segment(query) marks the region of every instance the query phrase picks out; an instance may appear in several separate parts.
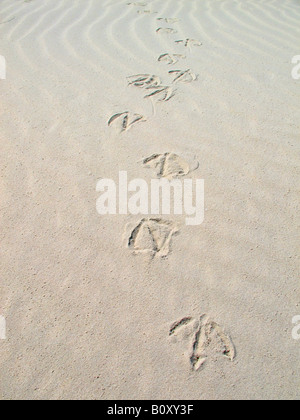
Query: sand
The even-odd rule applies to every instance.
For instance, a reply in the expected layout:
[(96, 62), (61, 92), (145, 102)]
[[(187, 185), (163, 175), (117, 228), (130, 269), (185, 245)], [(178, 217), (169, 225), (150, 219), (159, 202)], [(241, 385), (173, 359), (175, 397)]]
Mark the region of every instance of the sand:
[[(0, 53), (7, 61), (7, 80), (0, 80), (1, 100), (1, 277), (0, 314), (7, 322), (7, 338), (0, 341), (1, 399), (299, 399), (299, 341), (292, 339), (293, 317), (300, 314), (299, 269), (299, 113), (300, 81), (292, 78), (292, 58), (300, 53), (300, 3), (294, 0), (156, 0), (144, 6), (128, 5), (129, 0), (0, 0)], [(130, 178), (155, 179), (155, 171), (143, 165), (143, 159), (166, 153), (197, 160), (199, 166), (188, 176), (205, 180), (205, 220), (201, 226), (185, 226), (183, 215), (166, 217), (178, 230), (166, 248), (168, 226), (149, 220), (141, 227), (157, 233), (167, 256), (134, 251), (142, 245), (134, 241), (126, 248), (126, 226), (138, 227), (142, 217), (129, 215), (101, 216), (96, 212), (97, 182), (102, 178), (118, 179), (119, 171), (127, 171)], [(143, 98), (148, 91), (128, 85), (127, 77), (140, 74), (156, 75), (167, 86), (180, 74), (167, 72), (192, 70), (177, 83), (175, 97), (163, 102)], [(113, 115), (125, 112), (140, 115), (147, 119), (133, 124), (121, 133), (116, 119), (108, 128), (108, 122)], [(146, 247), (146, 238), (140, 237), (139, 242)]]

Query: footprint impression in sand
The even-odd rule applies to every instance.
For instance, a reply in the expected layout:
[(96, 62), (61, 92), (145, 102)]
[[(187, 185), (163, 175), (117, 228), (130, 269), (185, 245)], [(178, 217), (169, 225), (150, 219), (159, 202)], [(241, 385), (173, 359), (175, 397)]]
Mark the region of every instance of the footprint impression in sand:
[(139, 122), (145, 122), (146, 120), (142, 115), (134, 113), (131, 113), (127, 111), (125, 112), (116, 114), (112, 116), (108, 122), (108, 126), (110, 126), (113, 124), (117, 126), (120, 130), (121, 133), (124, 132), (128, 131), (133, 125)]
[(153, 257), (163, 258), (167, 257), (171, 250), (171, 245), (172, 237), (179, 232), (178, 228), (172, 221), (164, 220), (160, 218), (150, 218), (146, 219), (142, 219), (132, 230), (129, 226), (130, 232), (127, 244), (128, 248), (132, 250), (135, 254), (142, 253), (151, 255)]
[(234, 361), (236, 354), (234, 345), (229, 335), (225, 333), (223, 329), (220, 325), (213, 321), (206, 315), (202, 315), (199, 320), (192, 317), (186, 317), (172, 324), (170, 328), (169, 335), (171, 339), (183, 338), (184, 339), (188, 338), (190, 340), (189, 359), (192, 370), (197, 371), (204, 367), (206, 363), (211, 357), (222, 356), (229, 361)]
[(189, 359), (192, 370), (197, 371), (201, 369), (211, 357), (222, 356), (231, 362), (235, 359), (236, 353), (234, 345), (229, 335), (225, 333), (223, 329), (220, 325), (213, 321), (206, 315), (202, 315), (198, 320), (192, 317), (186, 317), (172, 324), (169, 333), (169, 337), (174, 339), (181, 337), (190, 339)]
[(143, 98), (153, 98), (160, 102), (166, 102), (170, 100), (175, 94), (176, 90), (171, 86), (165, 86), (161, 84), (161, 79), (155, 75), (145, 74), (136, 75), (127, 77), (128, 83), (129, 86), (133, 86), (150, 91)]
[(182, 177), (187, 175), (191, 172), (198, 168), (199, 165), (198, 162), (189, 163), (184, 159), (176, 154), (167, 152), (163, 154), (155, 154), (143, 160), (143, 164), (148, 168), (151, 168), (155, 170), (158, 177), (162, 177), (166, 178), (171, 179)]

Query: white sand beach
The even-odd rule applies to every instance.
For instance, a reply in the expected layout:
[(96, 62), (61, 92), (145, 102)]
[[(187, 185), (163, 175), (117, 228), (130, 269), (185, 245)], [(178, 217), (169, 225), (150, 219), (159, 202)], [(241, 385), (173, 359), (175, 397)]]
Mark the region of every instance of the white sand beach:
[[(0, 54), (6, 61), (6, 76), (0, 80), (1, 150), (0, 183), (1, 204), (0, 221), (0, 316), (6, 321), (6, 336), (0, 339), (0, 399), (5, 400), (128, 399), (213, 400), (230, 399), (300, 399), (300, 341), (292, 337), (294, 317), (300, 315), (299, 258), (299, 217), (300, 81), (292, 77), (293, 57), (300, 55), (300, 0), (158, 0), (136, 3), (124, 0), (0, 0)], [(105, 178), (118, 181), (119, 171), (127, 171), (129, 179), (172, 178), (174, 170), (182, 179), (205, 180), (205, 219), (200, 226), (186, 226), (184, 215), (152, 216), (143, 223), (144, 215), (100, 215), (96, 209), (98, 181)], [(154, 240), (148, 244), (146, 233)]]

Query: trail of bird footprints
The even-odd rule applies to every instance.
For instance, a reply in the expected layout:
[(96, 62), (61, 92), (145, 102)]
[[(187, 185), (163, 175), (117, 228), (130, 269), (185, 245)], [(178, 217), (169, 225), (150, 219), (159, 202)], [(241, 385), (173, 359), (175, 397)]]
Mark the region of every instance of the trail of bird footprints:
[(198, 319), (191, 317), (186, 317), (172, 324), (169, 331), (169, 338), (177, 338), (182, 337), (190, 340), (189, 353), (189, 359), (190, 365), (193, 371), (198, 371), (203, 368), (209, 359), (222, 356), (229, 361), (233, 362), (236, 356), (235, 347), (230, 337), (226, 334), (221, 326), (212, 320), (207, 315), (203, 315)]
[[(135, 253), (149, 253), (154, 257), (160, 257), (164, 258), (169, 254), (171, 242), (173, 235), (177, 233), (177, 229), (172, 222), (160, 219), (144, 219), (130, 232), (127, 246)], [(146, 73), (129, 76), (127, 78), (128, 86), (140, 89), (144, 91), (144, 99), (150, 99), (158, 103), (169, 102), (176, 94), (177, 90), (174, 85), (180, 83), (190, 83), (197, 80), (197, 76), (191, 69), (183, 70), (169, 70), (167, 74), (173, 80), (168, 84), (164, 84), (160, 76)], [(166, 153), (162, 154), (155, 154), (143, 160), (143, 163), (145, 167), (154, 169), (158, 178), (174, 179), (188, 175), (194, 169), (182, 158), (174, 153)], [(126, 132), (138, 123), (145, 122), (146, 118), (139, 113), (126, 111), (113, 114), (108, 122), (109, 128), (113, 126), (122, 133)], [(156, 61), (165, 63), (170, 66), (177, 64), (180, 61), (186, 59), (186, 55), (177, 53), (162, 53)], [(199, 46), (202, 44), (195, 40), (189, 38), (185, 40), (173, 41), (177, 45), (181, 44), (185, 47)], [(156, 34), (173, 34), (178, 33), (176, 29), (169, 27), (162, 26), (157, 28)], [(157, 22), (168, 24), (176, 24), (180, 22), (179, 18), (157, 17)], [(147, 7), (147, 2), (131, 2), (126, 5), (133, 7), (143, 8)], [(144, 9), (136, 12), (146, 15), (156, 14), (157, 12)]]
[[(169, 83), (163, 83), (160, 76), (148, 74), (140, 74), (127, 77), (128, 85), (143, 89), (145, 90), (144, 98), (147, 99), (149, 98), (157, 103), (168, 102), (176, 95), (177, 91), (172, 85), (182, 82), (183, 83), (191, 83), (197, 81), (198, 77), (191, 69), (180, 70), (172, 70), (168, 72), (168, 76), (174, 79)], [(131, 117), (127, 111), (113, 115), (108, 122), (108, 126), (110, 126), (115, 122), (119, 124), (121, 123), (121, 133), (125, 132), (138, 122), (146, 121), (144, 117), (138, 113), (133, 114)], [(162, 53), (157, 60), (159, 62), (165, 62), (170, 66), (177, 64), (180, 61), (186, 59), (186, 55), (177, 53)], [(174, 40), (175, 44), (183, 46), (190, 49), (195, 46), (201, 46), (202, 43), (193, 39), (188, 38), (184, 40)], [(159, 26), (156, 31), (157, 34), (176, 34), (177, 30), (171, 27)], [(157, 22), (168, 24), (176, 24), (180, 22), (179, 18), (160, 17), (156, 18)], [(126, 4), (132, 7), (143, 8), (148, 6), (147, 2), (131, 2)], [(157, 12), (145, 9), (136, 11), (140, 14), (156, 14)]]
[[(188, 358), (191, 369), (196, 372), (201, 370), (208, 362), (220, 356), (232, 362), (236, 356), (235, 347), (230, 337), (226, 334), (221, 326), (212, 320), (207, 315), (203, 315), (198, 318), (186, 317), (175, 322), (170, 326), (169, 339), (173, 342), (180, 340), (189, 340)], [(146, 254), (154, 258), (166, 258), (171, 251), (173, 237), (179, 232), (175, 222), (159, 218), (144, 218), (138, 224), (126, 227), (126, 246), (135, 254)], [(191, 83), (197, 81), (198, 77), (191, 69), (184, 70), (171, 69), (167, 74), (173, 80), (168, 84), (163, 84), (161, 76), (145, 73), (127, 77), (128, 86), (144, 90), (144, 98), (149, 98), (158, 102), (167, 102), (174, 97), (177, 91), (174, 87), (175, 84), (184, 83)], [(162, 154), (153, 154), (142, 161), (144, 167), (152, 169), (158, 178), (176, 179), (187, 175), (198, 167), (198, 162), (194, 167), (183, 158), (174, 153), (169, 152)], [(113, 115), (108, 122), (109, 127), (115, 126), (120, 132), (124, 133), (137, 124), (146, 121), (145, 117), (139, 113), (125, 111)], [(173, 53), (162, 53), (156, 60), (160, 63), (165, 62), (168, 66), (172, 66), (187, 58), (185, 54)], [(177, 45), (190, 50), (194, 47), (199, 47), (203, 44), (195, 39), (187, 38), (173, 41)], [(160, 35), (167, 34), (171, 35), (177, 33), (177, 29), (162, 26), (157, 28), (156, 33)], [(178, 23), (181, 19), (160, 17), (156, 21), (169, 25)], [(133, 2), (126, 5), (141, 8), (147, 7), (147, 3), (141, 2)], [(145, 9), (136, 11), (140, 14), (147, 15), (157, 14), (157, 12)]]

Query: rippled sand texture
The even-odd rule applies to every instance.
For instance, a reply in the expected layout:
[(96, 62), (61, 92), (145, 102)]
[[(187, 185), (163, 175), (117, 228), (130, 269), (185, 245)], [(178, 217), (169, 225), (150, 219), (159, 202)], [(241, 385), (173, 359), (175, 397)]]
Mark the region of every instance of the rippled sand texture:
[[(292, 57), (300, 54), (300, 2), (292, 0), (159, 0), (142, 7), (115, 0), (0, 0), (0, 54), (7, 60), (7, 80), (0, 80), (1, 102), (1, 277), (0, 313), (7, 321), (7, 341), (0, 341), (1, 398), (6, 399), (144, 399), (299, 398), (299, 342), (292, 339), (292, 317), (300, 314), (299, 273), (297, 234), (299, 207), (299, 113), (300, 81), (291, 79)], [(168, 258), (151, 258), (145, 253), (136, 253), (124, 246), (123, 234), (127, 223), (137, 227), (141, 219), (130, 216), (102, 217), (96, 213), (96, 184), (100, 177), (118, 179), (119, 170), (128, 171), (129, 177), (150, 180), (156, 171), (145, 168), (142, 161), (153, 155), (163, 156), (169, 152), (188, 162), (196, 160), (200, 165), (188, 176), (206, 179), (206, 220), (200, 227), (185, 227), (184, 218), (170, 217), (180, 231), (172, 238)], [(128, 77), (141, 74), (154, 75), (177, 91), (144, 98), (149, 91), (128, 84)], [(170, 327), (181, 318), (183, 327), (169, 340)], [(199, 320), (204, 313), (211, 321), (193, 326), (183, 326), (190, 320)], [(122, 112), (124, 122), (110, 118)], [(144, 118), (132, 124), (137, 115)]]

